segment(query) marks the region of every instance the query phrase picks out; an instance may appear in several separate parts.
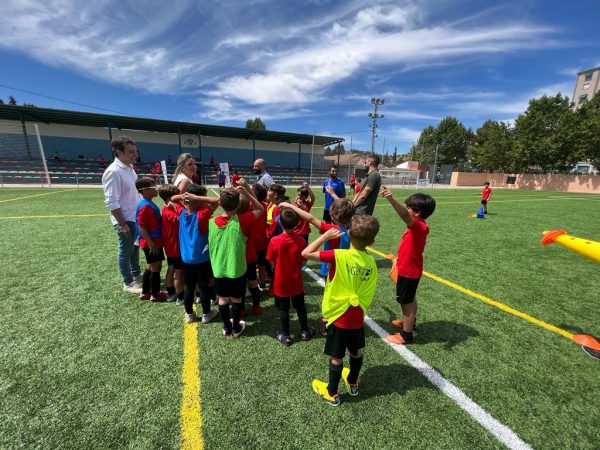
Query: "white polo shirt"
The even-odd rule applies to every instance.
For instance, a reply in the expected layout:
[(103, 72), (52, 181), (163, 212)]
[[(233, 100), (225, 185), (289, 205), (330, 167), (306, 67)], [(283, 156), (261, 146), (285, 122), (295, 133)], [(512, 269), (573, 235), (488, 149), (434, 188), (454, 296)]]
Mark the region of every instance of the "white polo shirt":
[[(132, 166), (124, 164), (117, 157), (105, 171), (102, 178), (103, 189), (105, 196), (105, 204), (110, 211), (120, 208), (125, 220), (131, 222), (136, 222), (135, 212), (137, 205), (141, 198), (135, 187), (135, 182), (138, 178)], [(117, 221), (111, 213), (110, 217), (113, 225), (117, 224)]]

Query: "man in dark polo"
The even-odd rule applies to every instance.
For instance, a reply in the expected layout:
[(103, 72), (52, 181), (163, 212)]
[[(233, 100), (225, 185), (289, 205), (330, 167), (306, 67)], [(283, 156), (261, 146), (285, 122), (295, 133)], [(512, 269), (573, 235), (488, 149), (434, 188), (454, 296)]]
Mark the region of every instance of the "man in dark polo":
[(355, 197), (353, 201), (356, 208), (356, 214), (361, 215), (373, 215), (375, 206), (381, 185), (381, 177), (378, 170), (380, 159), (378, 155), (370, 155), (367, 160), (368, 174), (361, 186), (359, 193)]

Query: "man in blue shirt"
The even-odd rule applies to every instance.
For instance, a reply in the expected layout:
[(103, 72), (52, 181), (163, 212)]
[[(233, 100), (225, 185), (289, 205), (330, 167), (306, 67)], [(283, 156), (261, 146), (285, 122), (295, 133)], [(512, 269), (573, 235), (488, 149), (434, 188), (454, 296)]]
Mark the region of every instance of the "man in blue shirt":
[(337, 178), (337, 166), (333, 165), (329, 171), (329, 177), (331, 178), (325, 180), (323, 184), (323, 191), (325, 194), (325, 201), (323, 217), (323, 222), (332, 223), (330, 214), (329, 209), (334, 200), (331, 194), (328, 193), (326, 188), (329, 186), (332, 188), (335, 194), (338, 198), (342, 198), (346, 196), (346, 192), (344, 182)]

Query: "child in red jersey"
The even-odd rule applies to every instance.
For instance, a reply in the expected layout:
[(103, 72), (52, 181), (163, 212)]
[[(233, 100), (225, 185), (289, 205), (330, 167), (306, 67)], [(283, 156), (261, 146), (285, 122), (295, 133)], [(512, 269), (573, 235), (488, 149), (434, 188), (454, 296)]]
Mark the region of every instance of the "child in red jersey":
[[(296, 198), (295, 205), (304, 211), (309, 212), (314, 204), (315, 200), (314, 194), (307, 183), (303, 183), (302, 187), (298, 189)], [(300, 219), (297, 228), (294, 232), (305, 240), (305, 245), (308, 245), (309, 236), (310, 232), (310, 225), (306, 220)]]
[(401, 306), (403, 316), (402, 320), (392, 320), (392, 325), (400, 329), (399, 333), (388, 336), (387, 341), (396, 344), (413, 344), (413, 332), (417, 314), (416, 292), (423, 270), (423, 254), (429, 229), (425, 221), (435, 210), (436, 202), (431, 196), (421, 193), (413, 194), (407, 198), (404, 205), (395, 200), (387, 187), (383, 186), (382, 194), (390, 203), (407, 226), (407, 229), (403, 235), (398, 248), (398, 254), (395, 262), (398, 275), (396, 286), (396, 300)]
[(273, 267), (274, 275), (274, 282), (273, 289), (275, 297), (275, 303), (279, 312), (281, 324), (281, 330), (276, 333), (276, 339), (285, 346), (290, 346), (292, 342), (289, 327), (289, 317), (290, 303), (296, 310), (301, 330), (300, 340), (307, 341), (313, 337), (315, 332), (313, 328), (308, 326), (307, 312), (305, 306), (302, 276), (302, 267), (305, 261), (301, 254), (306, 245), (304, 239), (295, 233), (300, 219), (297, 213), (290, 208), (282, 210), (280, 217), (280, 222), (284, 232), (272, 238), (267, 251), (267, 259)]
[(156, 182), (152, 178), (146, 177), (142, 177), (135, 181), (136, 188), (143, 198), (138, 204), (136, 211), (136, 222), (140, 244), (140, 248), (144, 251), (147, 263), (146, 269), (143, 275), (142, 293), (140, 295), (140, 299), (145, 300), (149, 299), (154, 302), (164, 301), (168, 296), (160, 291), (161, 277), (160, 279), (161, 264), (164, 259), (163, 244), (161, 234), (161, 217), (159, 208), (152, 200), (157, 194)]
[(259, 283), (265, 287), (265, 283), (272, 277), (270, 265), (267, 264), (266, 258), (266, 254), (269, 241), (267, 235), (267, 204), (265, 203), (267, 196), (267, 191), (266, 187), (260, 184), (253, 184), (252, 189), (255, 196), (264, 208), (264, 211), (261, 216), (256, 222), (253, 228), (251, 236), (254, 240), (257, 254), (257, 266), (259, 274)]
[(482, 196), (481, 203), (484, 209), (484, 214), (488, 214), (487, 207), (488, 201), (492, 194), (492, 190), (490, 186), (490, 182), (486, 181), (483, 186)]
[(161, 185), (158, 189), (158, 193), (165, 204), (162, 210), (162, 224), (161, 233), (164, 245), (164, 249), (166, 254), (168, 267), (165, 277), (165, 283), (168, 295), (167, 302), (172, 302), (177, 300), (177, 305), (183, 305), (184, 297), (184, 279), (183, 281), (184, 264), (181, 258), (179, 243), (179, 216), (185, 207), (179, 202), (171, 202), (172, 197), (180, 194), (179, 188), (171, 184)]
[(360, 193), (361, 185), (361, 179), (359, 178), (356, 179), (355, 190), (355, 195), (358, 195), (359, 191)]

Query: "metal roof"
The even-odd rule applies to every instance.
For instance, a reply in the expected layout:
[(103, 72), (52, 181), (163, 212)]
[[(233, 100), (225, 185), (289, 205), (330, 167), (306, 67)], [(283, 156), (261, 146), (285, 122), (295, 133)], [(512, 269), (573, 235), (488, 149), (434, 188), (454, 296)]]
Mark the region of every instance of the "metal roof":
[[(182, 122), (145, 118), (83, 112), (79, 111), (8, 105), (0, 105), (0, 120), (20, 120), (39, 122), (49, 124), (57, 124), (100, 127), (106, 128), (110, 127), (122, 130), (132, 130), (187, 134), (206, 136), (251, 140), (291, 143), (313, 144), (313, 135), (264, 130), (201, 124), (188, 122)], [(327, 146), (343, 142), (343, 138), (327, 136), (314, 136), (315, 145)]]

